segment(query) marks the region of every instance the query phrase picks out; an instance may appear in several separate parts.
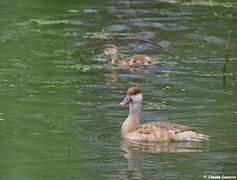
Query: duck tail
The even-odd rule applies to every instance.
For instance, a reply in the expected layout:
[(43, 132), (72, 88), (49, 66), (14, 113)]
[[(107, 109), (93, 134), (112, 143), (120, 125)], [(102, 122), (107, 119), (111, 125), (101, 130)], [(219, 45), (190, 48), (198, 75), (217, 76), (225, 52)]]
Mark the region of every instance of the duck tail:
[(209, 140), (209, 136), (201, 133), (199, 133), (192, 131), (184, 131), (177, 134), (177, 141), (205, 141)]

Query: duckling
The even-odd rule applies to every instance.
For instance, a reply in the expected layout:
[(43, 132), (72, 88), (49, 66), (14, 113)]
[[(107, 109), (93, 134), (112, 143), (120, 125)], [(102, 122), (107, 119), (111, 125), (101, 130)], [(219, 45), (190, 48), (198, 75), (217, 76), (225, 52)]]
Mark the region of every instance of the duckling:
[(121, 135), (123, 139), (134, 141), (151, 142), (169, 142), (190, 141), (199, 141), (208, 140), (209, 136), (201, 133), (196, 132), (193, 127), (167, 122), (153, 122), (142, 124), (140, 124), (140, 118), (142, 106), (143, 96), (140, 88), (136, 87), (130, 87), (127, 91), (127, 95), (124, 100), (119, 104), (123, 106), (129, 105), (129, 114), (127, 118), (124, 122), (121, 128)]
[[(110, 44), (111, 45), (107, 45), (104, 51), (103, 55), (107, 56), (107, 57), (111, 58), (111, 63), (113, 66), (126, 67), (138, 67), (149, 66), (153, 64), (154, 64), (154, 60), (149, 56), (145, 55), (137, 55), (129, 57), (123, 60), (119, 60), (118, 55), (118, 47), (114, 45)], [(158, 61), (155, 63), (159, 63)]]

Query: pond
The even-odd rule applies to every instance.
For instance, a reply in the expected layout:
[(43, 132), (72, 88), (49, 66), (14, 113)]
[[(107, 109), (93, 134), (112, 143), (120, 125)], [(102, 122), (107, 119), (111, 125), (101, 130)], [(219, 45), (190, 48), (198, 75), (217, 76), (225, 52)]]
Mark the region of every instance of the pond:
[[(236, 20), (237, 4), (235, 0), (222, 1), (214, 0), (187, 1), (175, 0), (128, 1), (124, 0), (83, 1), (29, 0), (1, 0), (0, 23), (0, 93), (1, 97), (0, 110), (0, 135), (1, 139), (0, 158), (0, 177), (5, 180), (80, 179), (148, 179), (204, 179), (211, 175), (237, 176), (237, 122), (237, 53), (236, 49), (237, 45), (237, 25)], [(120, 129), (129, 109), (120, 107), (119, 103), (123, 98), (128, 87), (137, 85), (142, 88), (144, 97), (142, 121), (168, 121), (192, 126), (199, 131), (210, 135), (210, 141), (203, 144), (175, 144), (159, 146), (140, 145), (133, 148), (120, 139)], [(106, 60), (99, 58), (106, 44), (116, 44), (120, 49), (120, 56), (125, 57), (135, 54), (148, 54), (160, 61), (160, 65), (142, 69), (113, 69)], [(165, 49), (161, 50), (151, 44), (128, 39), (133, 36), (158, 42)]]

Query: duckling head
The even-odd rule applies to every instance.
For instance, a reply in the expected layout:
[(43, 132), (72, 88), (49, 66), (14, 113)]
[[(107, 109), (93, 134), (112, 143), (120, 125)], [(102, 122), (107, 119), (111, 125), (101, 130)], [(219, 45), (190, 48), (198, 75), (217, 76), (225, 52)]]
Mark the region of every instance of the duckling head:
[(112, 44), (110, 44), (106, 46), (103, 54), (107, 56), (107, 57), (116, 58), (117, 58), (118, 51), (118, 47)]

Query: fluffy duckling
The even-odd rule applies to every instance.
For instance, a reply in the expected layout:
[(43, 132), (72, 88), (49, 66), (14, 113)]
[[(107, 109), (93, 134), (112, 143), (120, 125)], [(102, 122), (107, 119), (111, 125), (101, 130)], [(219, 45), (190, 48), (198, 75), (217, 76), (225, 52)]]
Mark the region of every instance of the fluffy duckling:
[(142, 124), (140, 124), (140, 118), (142, 106), (143, 96), (140, 89), (137, 87), (130, 87), (127, 91), (127, 95), (124, 100), (119, 104), (123, 106), (129, 105), (129, 114), (127, 118), (124, 122), (121, 129), (121, 135), (123, 139), (135, 141), (152, 142), (169, 142), (190, 141), (199, 141), (208, 140), (209, 136), (196, 132), (192, 127), (168, 122), (153, 122)]
[[(114, 45), (110, 44), (111, 45), (107, 45), (105, 49), (103, 54), (111, 59), (111, 63), (113, 66), (128, 67), (136, 67), (149, 66), (153, 64), (154, 64), (154, 60), (149, 56), (145, 55), (137, 55), (129, 57), (123, 60), (119, 60), (118, 55), (118, 47)], [(158, 63), (160, 62), (155, 62)]]

